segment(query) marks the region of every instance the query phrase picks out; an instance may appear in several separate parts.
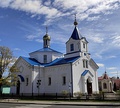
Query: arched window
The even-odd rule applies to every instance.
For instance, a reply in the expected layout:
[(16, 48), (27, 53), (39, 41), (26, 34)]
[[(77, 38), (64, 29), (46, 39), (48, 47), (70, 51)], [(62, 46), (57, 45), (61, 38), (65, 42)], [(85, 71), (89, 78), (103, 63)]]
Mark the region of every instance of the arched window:
[(74, 51), (74, 44), (70, 44), (70, 51)]
[(88, 60), (85, 60), (84, 58), (83, 63), (83, 68), (88, 68)]
[(85, 43), (83, 43), (83, 48), (85, 48)]
[(44, 63), (47, 63), (47, 55), (44, 55), (43, 58)]
[(83, 60), (83, 68), (85, 68), (85, 60)]
[(107, 89), (107, 84), (105, 83), (103, 83), (103, 88), (106, 89)]

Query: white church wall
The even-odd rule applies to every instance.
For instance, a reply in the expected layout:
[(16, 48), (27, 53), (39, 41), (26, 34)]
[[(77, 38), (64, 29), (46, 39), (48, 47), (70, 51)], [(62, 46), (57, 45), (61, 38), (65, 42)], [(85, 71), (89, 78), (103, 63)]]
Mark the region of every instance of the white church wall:
[[(82, 57), (73, 64), (73, 93), (77, 92), (86, 93), (87, 92), (87, 88), (86, 85), (87, 87), (86, 81), (87, 83), (87, 78), (91, 77), (92, 81), (92, 92), (94, 93), (98, 93), (99, 92), (98, 87), (98, 83), (97, 72), (95, 70), (97, 69), (94, 70), (89, 64), (88, 62), (88, 68), (83, 68), (83, 59), (86, 59), (85, 55), (84, 57)], [(85, 75), (85, 80), (82, 76), (81, 78), (81, 74), (86, 70), (89, 70), (93, 75), (93, 77), (88, 74)]]
[(40, 63), (44, 63), (44, 55), (47, 55), (47, 63), (49, 63), (56, 59), (57, 58), (63, 57), (63, 54), (59, 54), (54, 52), (37, 52), (33, 53), (30, 53), (30, 57), (33, 58), (34, 58), (40, 62)]
[(32, 85), (33, 87), (32, 92), (34, 93), (38, 93), (37, 82), (37, 81), (39, 78), (38, 79), (39, 75), (39, 67), (38, 66), (34, 66), (33, 68), (32, 75)]
[(73, 93), (78, 92), (82, 92), (82, 86), (83, 86), (81, 77), (81, 73), (84, 71), (82, 67), (83, 67), (82, 62), (82, 60), (80, 59), (76, 61), (73, 65)]
[(81, 52), (79, 52), (75, 53), (67, 54), (66, 53), (65, 58), (69, 58), (74, 57), (81, 56)]
[[(31, 87), (32, 89), (32, 79), (31, 81), (32, 77), (32, 73), (31, 75), (32, 71), (32, 69), (30, 65), (25, 61), (21, 58), (17, 61), (19, 62), (16, 62), (15, 66), (16, 64), (16, 68), (17, 66), (18, 68), (20, 71), (21, 72), (16, 72), (16, 75), (20, 75), (24, 78), (24, 82), (21, 81), (20, 77), (18, 77), (18, 78), (20, 82), (20, 93), (31, 93), (32, 91)], [(12, 90), (11, 88), (11, 93), (16, 93), (16, 90), (12, 91)], [(27, 81), (26, 83), (26, 78), (28, 78), (28, 85), (26, 85)], [(19, 68), (23, 67), (23, 69), (22, 70)]]
[[(44, 79), (45, 77), (44, 82), (45, 80), (44, 85), (44, 92), (47, 93), (62, 93), (63, 90), (65, 90), (69, 92), (69, 83), (71, 78), (70, 75), (71, 71), (70, 64), (63, 64), (65, 65), (60, 65), (48, 67), (46, 67), (44, 73), (45, 71), (45, 74)], [(66, 83), (64, 86), (62, 83), (62, 77), (65, 76), (66, 78)], [(51, 77), (51, 85), (48, 85), (48, 78)]]
[(81, 46), (80, 44), (81, 48), (81, 51), (84, 52), (88, 52), (88, 48), (87, 43), (85, 40), (86, 39), (81, 39), (80, 42)]
[[(78, 51), (80, 51), (80, 40), (75, 40), (71, 38), (70, 38), (68, 42), (66, 44), (66, 53), (70, 53)], [(70, 45), (73, 44), (74, 44), (74, 50), (72, 52), (70, 49)]]
[(36, 53), (31, 53), (30, 56), (31, 58), (35, 58), (37, 60), (41, 63), (44, 63), (44, 55), (47, 55), (47, 63), (51, 62), (52, 60), (52, 53), (50, 52), (34, 52)]

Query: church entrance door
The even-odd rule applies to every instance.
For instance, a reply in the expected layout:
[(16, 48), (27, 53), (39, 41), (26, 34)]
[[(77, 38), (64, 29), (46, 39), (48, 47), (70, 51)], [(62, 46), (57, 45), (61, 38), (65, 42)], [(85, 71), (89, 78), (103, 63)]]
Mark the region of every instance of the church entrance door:
[(16, 93), (18, 96), (20, 93), (20, 81), (18, 80), (17, 82)]
[(88, 81), (90, 80), (87, 79), (87, 90), (88, 94), (92, 94), (92, 83)]

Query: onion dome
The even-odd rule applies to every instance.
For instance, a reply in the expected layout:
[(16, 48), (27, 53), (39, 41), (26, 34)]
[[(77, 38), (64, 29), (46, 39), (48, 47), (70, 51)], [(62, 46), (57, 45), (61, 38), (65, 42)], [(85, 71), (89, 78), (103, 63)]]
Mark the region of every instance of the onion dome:
[(46, 26), (46, 33), (44, 37), (43, 35), (43, 42), (44, 40), (43, 47), (45, 48), (49, 48), (50, 46), (50, 41), (51, 37), (47, 34), (48, 31)]
[(47, 33), (46, 34), (43, 38), (43, 40), (49, 40), (49, 42), (51, 38), (50, 37)]

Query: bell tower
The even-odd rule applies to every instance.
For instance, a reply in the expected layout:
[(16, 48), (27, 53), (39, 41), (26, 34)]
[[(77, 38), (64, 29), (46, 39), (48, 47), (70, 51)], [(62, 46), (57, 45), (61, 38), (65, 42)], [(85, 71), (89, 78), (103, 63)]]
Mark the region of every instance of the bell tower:
[(75, 17), (74, 26), (75, 26), (71, 36), (69, 39), (66, 43), (66, 52), (65, 56), (66, 58), (70, 57), (81, 56), (81, 54), (86, 53), (88, 52), (87, 48), (87, 44), (88, 42), (85, 37), (81, 37), (83, 36), (81, 35), (77, 26), (78, 26), (78, 23), (76, 19), (76, 14)]

